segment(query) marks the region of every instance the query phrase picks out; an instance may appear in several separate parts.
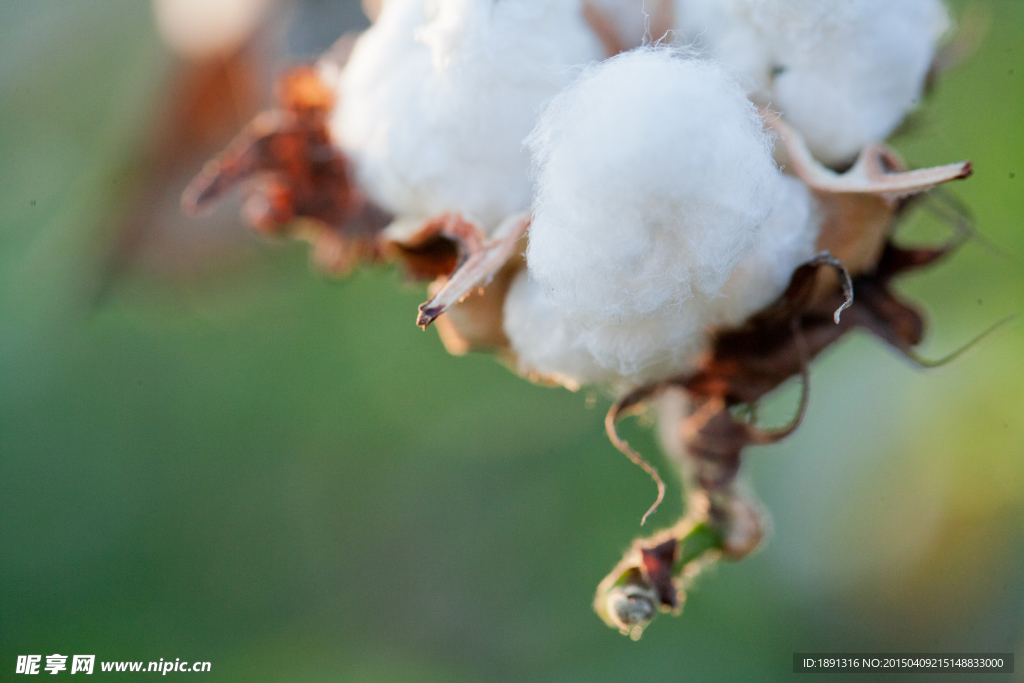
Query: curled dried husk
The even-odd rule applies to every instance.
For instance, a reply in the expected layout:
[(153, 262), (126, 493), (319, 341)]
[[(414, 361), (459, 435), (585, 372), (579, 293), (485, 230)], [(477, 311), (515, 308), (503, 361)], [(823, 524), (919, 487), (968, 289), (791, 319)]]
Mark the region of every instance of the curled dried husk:
[(524, 213), (507, 217), (497, 228), (489, 239), (482, 230), (459, 217), (453, 220), (445, 217), (446, 223), (454, 223), (458, 226), (454, 233), (462, 246), (458, 266), (430, 299), (419, 307), (418, 325), (425, 329), (440, 315), (476, 290), (486, 288), (497, 274), (514, 258), (521, 259), (525, 243), (523, 239), (530, 224), (530, 213)]
[(490, 237), (478, 226), (455, 214), (446, 214), (422, 223), (394, 224), (385, 231), (385, 251), (404, 261), (406, 269), (422, 279), (433, 280), (428, 287), (429, 300), (418, 307), (417, 324), (424, 328), (434, 323), (447, 350), (455, 356), (472, 351), (489, 351), (510, 362), (514, 360), (502, 324), (505, 295), (516, 273), (524, 267), (525, 232), (529, 224), (529, 213), (512, 215), (502, 223)]

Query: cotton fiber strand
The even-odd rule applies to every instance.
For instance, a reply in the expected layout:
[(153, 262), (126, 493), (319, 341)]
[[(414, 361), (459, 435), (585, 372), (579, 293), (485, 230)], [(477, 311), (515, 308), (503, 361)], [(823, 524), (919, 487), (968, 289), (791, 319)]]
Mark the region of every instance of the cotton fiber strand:
[(579, 1), (572, 0), (388, 0), (375, 24), (359, 39), (339, 82), (340, 103), (331, 122), (332, 135), (355, 163), (362, 183), (376, 201), (395, 214), (422, 218), (448, 211), (459, 212), (490, 230), (508, 215), (530, 207), (529, 159), (521, 143), (533, 127), (541, 105), (573, 78), (573, 67), (604, 56), (599, 41), (583, 20)]
[(917, 104), (940, 37), (948, 27), (948, 16), (940, 0), (675, 0), (680, 42), (691, 44), (733, 71), (756, 102), (779, 112), (804, 135), (812, 152), (825, 163), (836, 164), (849, 161), (867, 144), (885, 139)]

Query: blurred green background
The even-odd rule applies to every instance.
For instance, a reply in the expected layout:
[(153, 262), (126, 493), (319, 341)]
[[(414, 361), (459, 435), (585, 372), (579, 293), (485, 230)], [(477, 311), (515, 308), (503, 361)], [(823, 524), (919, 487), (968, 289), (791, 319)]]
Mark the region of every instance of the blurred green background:
[[(793, 651), (1016, 651), (1018, 673), (1024, 668), (1024, 326), (1015, 322), (953, 364), (927, 372), (916, 370), (872, 338), (854, 335), (815, 364), (808, 417), (795, 437), (749, 454), (745, 474), (774, 518), (774, 534), (759, 555), (713, 571), (691, 592), (681, 618), (660, 617), (637, 644), (605, 627), (589, 608), (594, 588), (628, 545), (654, 492), (649, 480), (608, 444), (601, 425), (608, 398), (531, 386), (485, 356), (454, 358), (412, 323), (423, 292), (386, 270), (366, 270), (341, 283), (311, 273), (302, 245), (272, 245), (244, 235), (231, 205), (198, 222), (178, 217), (172, 201), (187, 174), (169, 183), (162, 231), (114, 266), (108, 254), (120, 213), (145, 176), (139, 166), (174, 63), (153, 26), (150, 5), (136, 0), (6, 1), (0, 9), (0, 680), (13, 680), (16, 654), (95, 653), (99, 660), (211, 660), (210, 681), (790, 681)], [(971, 243), (955, 258), (900, 285), (931, 314), (925, 354), (942, 356), (1007, 314), (1024, 312), (1024, 2), (1010, 0), (973, 6), (992, 20), (984, 41), (968, 62), (948, 74), (922, 110), (919, 125), (894, 143), (914, 166), (973, 159), (975, 177), (949, 188), (974, 209), (980, 231), (1001, 253)], [(288, 18), (299, 25), (277, 41), (292, 56), (327, 46), (301, 23), (323, 30), (322, 6), (306, 2)], [(649, 429), (630, 423), (624, 434), (667, 471)], [(909, 222), (907, 236), (938, 241), (945, 228), (922, 213)], [(655, 526), (672, 523), (681, 507), (675, 494), (653, 519)], [(768, 407), (781, 422), (792, 408), (792, 391)], [(357, 22), (354, 3), (336, 2), (338, 23)], [(1024, 680), (1022, 673), (977, 680)]]

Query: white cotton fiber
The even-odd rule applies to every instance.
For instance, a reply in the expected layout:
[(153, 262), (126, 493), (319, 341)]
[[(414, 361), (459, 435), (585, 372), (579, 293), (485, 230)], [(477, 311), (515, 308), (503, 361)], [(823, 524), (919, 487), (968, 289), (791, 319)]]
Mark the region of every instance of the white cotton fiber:
[(657, 379), (681, 372), (692, 366), (697, 356), (705, 347), (707, 340), (703, 332), (707, 299), (693, 299), (674, 310), (661, 311), (629, 322), (591, 316), (555, 303), (544, 289), (524, 270), (517, 275), (507, 295), (504, 307), (504, 330), (516, 355), (519, 370), (524, 374), (536, 373), (572, 388), (588, 384), (625, 385)]
[(534, 372), (577, 383), (635, 384), (659, 379), (691, 369), (708, 344), (713, 327), (737, 325), (783, 293), (793, 269), (813, 255), (819, 220), (811, 194), (800, 181), (783, 176), (771, 160), (771, 141), (753, 107), (736, 84), (714, 65), (665, 49), (646, 49), (622, 55), (585, 72), (577, 83), (553, 101), (528, 141), (536, 159), (537, 196), (527, 252), (528, 273), (520, 274), (505, 300), (505, 330), (523, 372)]
[(758, 228), (756, 246), (729, 272), (729, 277), (716, 294), (691, 298), (675, 306), (666, 306), (638, 320), (599, 319), (595, 325), (570, 313), (570, 321), (578, 321), (574, 327), (576, 343), (597, 366), (609, 370), (617, 377), (638, 384), (689, 371), (709, 346), (711, 330), (739, 326), (750, 316), (775, 301), (785, 291), (795, 268), (813, 258), (820, 220), (812, 194), (803, 183), (793, 178), (780, 175), (772, 210)]
[(517, 274), (510, 287), (504, 305), (503, 327), (518, 358), (519, 369), (525, 374), (534, 373), (557, 380), (570, 387), (614, 381), (616, 372), (599, 365), (580, 341), (580, 326), (570, 319), (567, 311), (552, 302), (541, 287), (529, 275), (525, 269)]
[(824, 163), (835, 164), (850, 161), (864, 145), (885, 139), (918, 102), (938, 41), (949, 24), (942, 0), (676, 0), (676, 18), (680, 42), (691, 44), (734, 71), (755, 101), (780, 113), (804, 135), (812, 152)]
[(591, 315), (557, 304), (526, 270), (519, 274), (508, 292), (504, 309), (504, 329), (524, 374), (534, 372), (572, 386), (592, 384), (630, 385), (658, 380), (690, 370), (708, 346), (712, 329), (739, 326), (751, 315), (772, 303), (784, 292), (796, 267), (814, 257), (820, 219), (812, 194), (802, 182), (787, 176), (781, 176), (772, 210), (759, 227), (756, 245), (730, 272), (729, 278), (715, 296), (694, 297), (639, 318), (626, 320)]
[(806, 185), (791, 176), (782, 176), (774, 207), (758, 230), (758, 242), (753, 251), (737, 264), (709, 311), (708, 323), (717, 326), (738, 326), (754, 313), (776, 300), (785, 290), (795, 269), (812, 258), (816, 254), (815, 243), (818, 236), (821, 219), (815, 199)]
[(734, 265), (751, 250), (757, 239), (756, 229), (769, 212), (780, 176), (771, 156), (771, 141), (753, 104), (746, 99), (741, 89), (711, 63), (687, 58), (669, 50), (647, 48), (626, 53), (587, 70), (578, 81), (552, 101), (528, 139), (536, 168), (536, 194), (527, 257), (531, 273), (559, 304), (604, 317), (637, 318), (719, 291)]
[(388, 0), (376, 23), (359, 39), (339, 82), (340, 103), (331, 122), (332, 135), (355, 162), (362, 182), (375, 200), (396, 214), (422, 218), (454, 210), (490, 229), (507, 216), (530, 207), (529, 159), (521, 143), (532, 128), (541, 105), (573, 78), (573, 66), (603, 57), (601, 44), (583, 21), (579, 0)]

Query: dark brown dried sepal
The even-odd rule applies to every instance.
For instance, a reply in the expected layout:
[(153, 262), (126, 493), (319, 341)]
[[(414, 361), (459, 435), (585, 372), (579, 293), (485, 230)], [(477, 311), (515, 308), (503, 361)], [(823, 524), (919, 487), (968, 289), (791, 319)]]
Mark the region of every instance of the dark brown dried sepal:
[[(244, 206), (244, 216), (253, 227), (262, 233), (300, 237), (313, 243), (315, 261), (330, 272), (347, 272), (358, 260), (378, 258), (377, 235), (390, 222), (391, 216), (371, 202), (357, 184), (353, 165), (332, 142), (327, 125), (327, 118), (334, 103), (334, 94), (312, 67), (301, 67), (288, 72), (278, 87), (279, 108), (261, 114), (243, 129), (225, 151), (209, 162), (187, 188), (182, 199), (183, 208), (189, 213), (198, 214), (240, 184), (248, 184), (250, 191)], [(308, 219), (301, 224), (294, 219)]]

